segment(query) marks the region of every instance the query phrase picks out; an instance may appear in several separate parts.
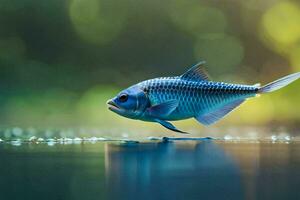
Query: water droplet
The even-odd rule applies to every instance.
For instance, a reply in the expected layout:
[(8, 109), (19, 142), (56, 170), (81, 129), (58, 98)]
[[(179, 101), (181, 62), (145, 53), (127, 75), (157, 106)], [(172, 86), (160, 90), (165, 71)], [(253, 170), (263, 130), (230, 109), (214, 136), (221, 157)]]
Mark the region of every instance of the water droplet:
[(96, 137), (93, 137), (89, 138), (85, 139), (85, 140), (94, 144), (95, 142), (96, 144), (97, 138)]
[(33, 142), (37, 140), (37, 137), (35, 136), (33, 136), (28, 139), (30, 140), (28, 141)]
[(64, 142), (64, 139), (63, 138), (59, 138), (58, 140), (57, 138), (57, 142), (61, 144), (65, 143)]
[(289, 136), (287, 132), (280, 132), (277, 137), (278, 140), (286, 140), (286, 137), (290, 137)]
[(232, 140), (234, 138), (230, 135), (225, 135), (224, 138), (224, 140)]
[(45, 141), (50, 142), (54, 142), (55, 144), (55, 139), (51, 138), (50, 138)]
[(14, 146), (20, 146), (21, 145), (21, 141), (22, 140), (19, 139), (11, 141), (11, 144)]
[(161, 140), (161, 138), (157, 137), (156, 137), (151, 136), (146, 138), (149, 140)]
[(50, 139), (48, 140), (47, 141), (47, 145), (50, 146), (54, 146), (56, 143), (54, 139)]
[(70, 138), (64, 138), (64, 143), (67, 144), (72, 144), (73, 142), (74, 141)]
[(77, 137), (73, 139), (73, 143), (76, 144), (80, 144), (82, 141), (82, 139), (78, 137)]
[(90, 137), (92, 138), (88, 138), (88, 141), (94, 142), (92, 141), (97, 141), (97, 137)]
[(290, 136), (286, 135), (288, 136), (286, 136), (283, 138), (287, 141), (290, 141), (291, 140)]

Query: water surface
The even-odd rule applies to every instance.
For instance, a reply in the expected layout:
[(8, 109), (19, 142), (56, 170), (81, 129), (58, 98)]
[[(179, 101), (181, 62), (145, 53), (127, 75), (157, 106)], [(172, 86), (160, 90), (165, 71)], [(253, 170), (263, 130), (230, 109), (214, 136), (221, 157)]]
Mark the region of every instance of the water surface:
[(43, 199), (47, 200), (66, 199), (86, 199), (191, 199), (300, 199), (299, 187), (300, 183), (300, 142), (240, 142), (214, 141), (208, 140), (206, 141), (188, 141), (132, 143), (106, 142), (71, 144), (55, 144), (50, 146), (45, 143), (36, 144), (28, 143), (23, 143), (18, 146), (6, 143), (0, 143), (0, 199), (6, 200), (19, 199)]

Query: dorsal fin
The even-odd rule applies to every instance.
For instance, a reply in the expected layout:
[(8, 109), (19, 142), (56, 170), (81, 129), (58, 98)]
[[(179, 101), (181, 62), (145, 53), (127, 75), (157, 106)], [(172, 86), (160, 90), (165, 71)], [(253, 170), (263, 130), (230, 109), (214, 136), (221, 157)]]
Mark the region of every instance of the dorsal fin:
[(182, 75), (179, 77), (182, 79), (196, 81), (209, 81), (208, 75), (205, 70), (203, 66), (206, 62), (205, 61), (201, 61), (193, 66), (186, 72)]

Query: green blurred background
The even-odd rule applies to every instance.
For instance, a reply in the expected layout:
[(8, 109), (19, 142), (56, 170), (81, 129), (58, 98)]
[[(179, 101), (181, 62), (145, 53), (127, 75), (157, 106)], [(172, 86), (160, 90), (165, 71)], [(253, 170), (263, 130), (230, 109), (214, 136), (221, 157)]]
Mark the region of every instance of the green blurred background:
[[(239, 1), (225, 0), (221, 1), (197, 0), (151, 0), (145, 1), (127, 0), (0, 0), (0, 126), (39, 127), (94, 127), (113, 132), (115, 130), (163, 130), (159, 125), (125, 119), (108, 111), (105, 102), (120, 90), (142, 80), (160, 76), (180, 75), (196, 62), (203, 60), (207, 61), (206, 69), (214, 80), (228, 82), (254, 84), (258, 82), (266, 83), (293, 72), (300, 71), (300, 1), (258, 0)], [(300, 121), (299, 103), (300, 99), (300, 80), (279, 91), (250, 100), (224, 120), (214, 126), (250, 126), (279, 125), (296, 126)], [(193, 119), (177, 123), (183, 128), (202, 128)]]

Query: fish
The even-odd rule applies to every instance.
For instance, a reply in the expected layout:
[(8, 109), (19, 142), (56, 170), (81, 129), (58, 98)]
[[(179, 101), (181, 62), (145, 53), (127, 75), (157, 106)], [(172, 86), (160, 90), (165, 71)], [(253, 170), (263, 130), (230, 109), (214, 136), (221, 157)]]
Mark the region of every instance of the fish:
[(171, 121), (186, 120), (184, 119), (194, 118), (200, 123), (206, 126), (214, 124), (226, 116), (248, 99), (266, 93), (272, 92), (286, 86), (296, 80), (300, 78), (300, 72), (294, 73), (286, 76), (263, 86), (259, 84), (250, 85), (238, 84), (219, 82), (215, 82), (210, 79), (204, 68), (205, 61), (201, 61), (193, 66), (183, 74), (179, 76), (165, 77), (156, 78), (143, 81), (129, 87), (107, 101), (108, 109), (113, 112), (124, 117), (136, 120), (140, 120), (150, 122), (155, 122), (170, 130), (181, 133), (188, 133), (180, 130), (171, 123)]

